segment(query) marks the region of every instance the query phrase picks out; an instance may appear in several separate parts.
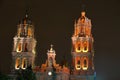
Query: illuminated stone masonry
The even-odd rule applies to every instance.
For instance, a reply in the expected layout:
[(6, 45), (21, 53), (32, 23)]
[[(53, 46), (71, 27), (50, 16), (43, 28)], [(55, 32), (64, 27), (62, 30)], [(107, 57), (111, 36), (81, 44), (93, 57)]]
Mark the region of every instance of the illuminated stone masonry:
[(12, 67), (13, 71), (15, 70), (24, 69), (25, 69), (29, 66), (30, 66), (34, 67), (35, 53), (36, 53), (35, 50), (36, 45), (36, 41), (34, 37), (34, 27), (31, 22), (31, 21), (28, 17), (28, 16), (27, 14), (23, 20), (20, 20), (22, 21), (18, 24), (17, 29), (17, 33), (13, 39), (14, 40), (13, 44), (14, 42), (13, 46), (12, 57), (13, 62), (12, 65), (13, 69)]
[[(35, 52), (36, 46), (36, 40), (34, 37), (34, 27), (31, 21), (28, 16), (27, 14), (25, 17), (22, 21), (18, 24), (17, 33), (13, 39), (14, 39), (13, 49), (12, 54), (12, 61), (13, 59), (12, 67), (12, 71), (24, 70), (28, 67), (31, 66), (33, 71), (36, 75), (37, 80), (95, 80), (96, 76), (96, 74), (94, 68), (94, 59), (93, 38), (91, 32), (92, 25), (91, 24), (91, 20), (86, 17), (84, 11), (81, 12), (81, 17), (77, 20), (75, 21), (74, 28), (74, 33), (72, 37), (72, 51), (71, 49), (72, 61), (71, 66), (69, 66), (65, 65), (65, 63), (62, 65), (56, 63), (56, 52), (53, 48), (53, 45), (51, 45), (51, 47), (47, 52), (47, 58), (45, 63), (40, 66), (35, 66), (35, 63), (34, 65), (36, 50)], [(14, 75), (13, 77), (15, 77)]]
[(91, 20), (89, 19), (85, 16), (85, 12), (83, 12), (85, 11), (81, 12), (81, 16), (76, 22), (75, 20), (74, 29), (74, 33), (72, 37), (72, 53), (71, 51), (72, 57), (72, 66), (70, 78), (72, 80), (95, 80), (96, 75), (95, 77), (94, 65), (93, 61), (94, 55), (93, 42), (93, 38), (91, 32)]

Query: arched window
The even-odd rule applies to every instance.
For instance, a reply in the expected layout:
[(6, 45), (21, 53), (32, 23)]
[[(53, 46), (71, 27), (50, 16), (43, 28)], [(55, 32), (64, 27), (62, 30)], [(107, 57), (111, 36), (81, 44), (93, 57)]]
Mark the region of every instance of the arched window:
[(87, 70), (88, 68), (88, 62), (87, 58), (84, 58), (83, 63), (83, 70)]
[(84, 63), (84, 67), (87, 67), (87, 62), (85, 58)]
[(26, 58), (23, 58), (22, 61), (22, 68), (25, 69), (26, 69), (27, 65), (27, 61)]
[(81, 62), (79, 57), (77, 57), (76, 60), (76, 70), (80, 70), (81, 68)]
[(26, 51), (28, 51), (27, 44), (26, 42), (24, 46), (24, 51), (28, 52)]
[(15, 69), (19, 69), (20, 67), (20, 58), (17, 58), (16, 61), (15, 65)]
[(77, 64), (81, 65), (80, 64), (80, 60), (78, 60)]
[(80, 44), (78, 44), (78, 50), (80, 50), (81, 46), (80, 48)]
[(17, 52), (21, 52), (22, 50), (22, 48), (21, 43), (18, 43)]
[(88, 45), (86, 40), (83, 44), (84, 44), (84, 47), (83, 52), (88, 52)]
[(76, 47), (76, 52), (81, 52), (81, 43), (79, 42)]

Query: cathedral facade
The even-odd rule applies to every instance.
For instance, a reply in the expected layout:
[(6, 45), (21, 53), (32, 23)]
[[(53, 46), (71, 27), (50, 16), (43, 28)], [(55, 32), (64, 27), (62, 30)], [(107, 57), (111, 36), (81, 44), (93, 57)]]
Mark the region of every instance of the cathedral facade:
[(94, 68), (94, 57), (93, 38), (91, 32), (92, 25), (91, 24), (91, 20), (86, 17), (84, 11), (81, 12), (81, 17), (77, 20), (75, 21), (74, 26), (74, 32), (71, 38), (72, 40), (72, 51), (71, 49), (72, 61), (71, 66), (62, 65), (58, 64), (57, 63), (56, 58), (55, 60), (57, 54), (53, 47), (53, 45), (51, 45), (50, 49), (46, 52), (47, 56), (46, 62), (40, 66), (37, 66), (34, 64), (36, 51), (35, 52), (36, 46), (36, 40), (34, 37), (34, 26), (28, 16), (29, 15), (24, 16), (26, 17), (18, 24), (17, 33), (13, 39), (14, 41), (13, 40), (14, 46), (13, 44), (12, 59), (12, 70), (13, 72), (17, 71), (21, 69), (24, 70), (29, 66), (31, 66), (33, 71), (36, 75), (37, 80), (95, 80), (96, 76), (96, 74)]

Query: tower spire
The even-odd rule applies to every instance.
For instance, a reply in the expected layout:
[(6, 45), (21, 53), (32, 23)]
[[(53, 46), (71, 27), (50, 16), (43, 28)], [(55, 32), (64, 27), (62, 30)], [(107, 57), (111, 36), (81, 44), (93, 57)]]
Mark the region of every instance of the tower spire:
[(28, 18), (28, 9), (26, 9), (25, 13), (25, 17)]
[(25, 0), (25, 17), (29, 17), (30, 15), (31, 10), (30, 3), (31, 0)]
[(31, 8), (30, 7), (26, 7), (25, 14), (25, 16), (26, 18), (30, 16)]
[(50, 47), (51, 45), (50, 51), (53, 51), (53, 45), (51, 43)]

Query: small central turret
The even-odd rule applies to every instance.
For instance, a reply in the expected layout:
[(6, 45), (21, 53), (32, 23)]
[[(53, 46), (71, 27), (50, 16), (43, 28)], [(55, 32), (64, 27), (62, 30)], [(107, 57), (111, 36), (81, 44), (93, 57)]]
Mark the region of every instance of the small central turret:
[(54, 48), (53, 50), (53, 45), (51, 45), (50, 51), (49, 49), (47, 53), (48, 57), (48, 67), (51, 67), (55, 65), (56, 63), (55, 57), (56, 55)]

